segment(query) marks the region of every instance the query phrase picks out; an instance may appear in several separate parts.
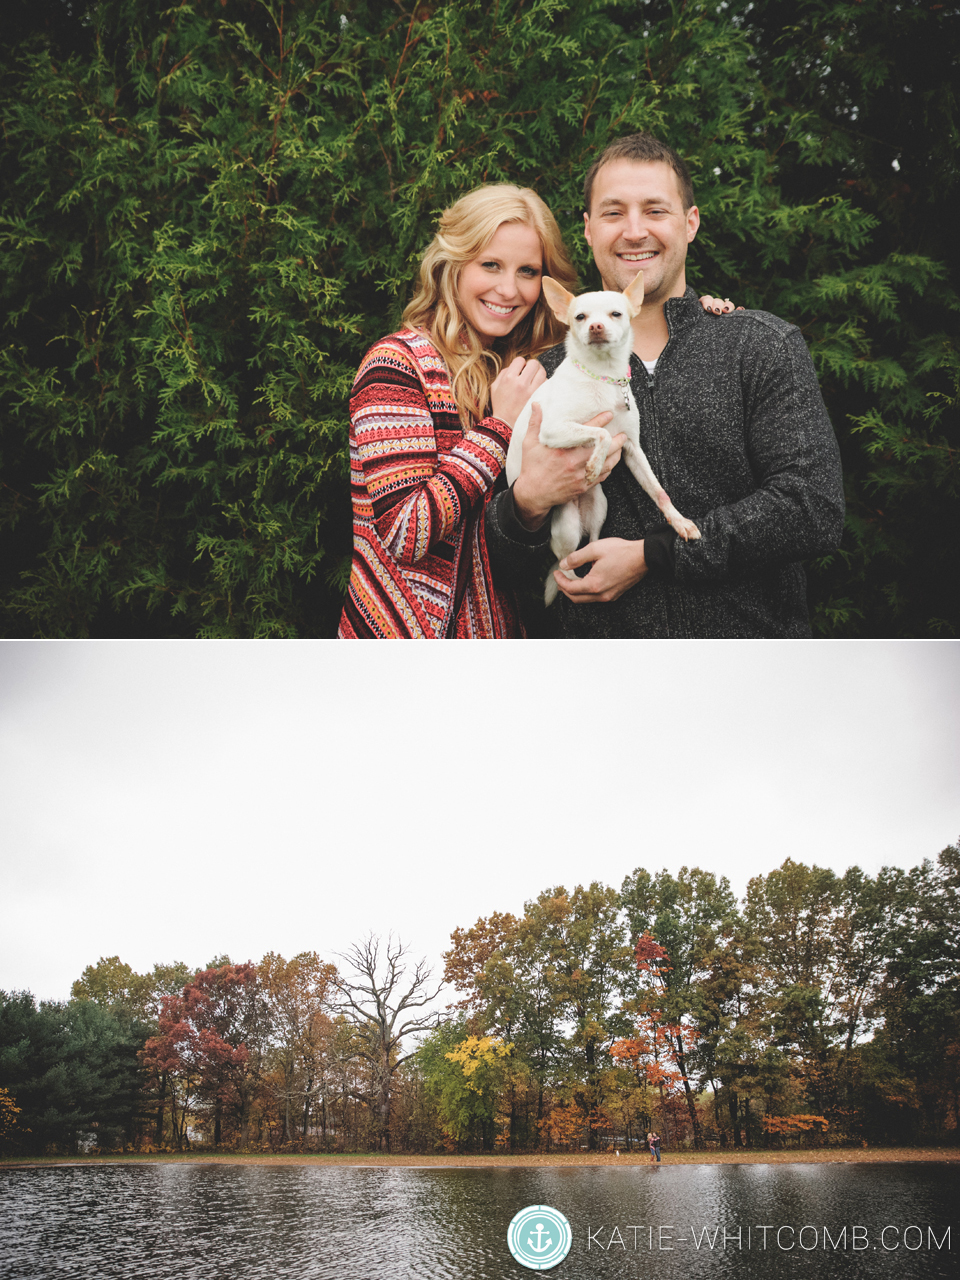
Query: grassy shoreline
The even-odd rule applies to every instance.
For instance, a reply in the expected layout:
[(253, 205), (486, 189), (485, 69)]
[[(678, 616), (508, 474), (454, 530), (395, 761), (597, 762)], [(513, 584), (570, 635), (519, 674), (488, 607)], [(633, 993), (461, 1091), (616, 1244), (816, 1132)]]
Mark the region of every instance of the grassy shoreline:
[[(444, 1168), (532, 1168), (643, 1167), (651, 1163), (645, 1154), (581, 1153), (511, 1155), (499, 1153), (484, 1155), (391, 1155), (356, 1153), (338, 1154), (295, 1154), (190, 1152), (145, 1154), (135, 1153), (100, 1154), (79, 1156), (0, 1157), (0, 1168), (60, 1167), (117, 1164), (193, 1163), (235, 1165), (320, 1165), (345, 1168), (369, 1167)], [(744, 1164), (960, 1162), (960, 1147), (867, 1148), (663, 1152), (663, 1165)]]

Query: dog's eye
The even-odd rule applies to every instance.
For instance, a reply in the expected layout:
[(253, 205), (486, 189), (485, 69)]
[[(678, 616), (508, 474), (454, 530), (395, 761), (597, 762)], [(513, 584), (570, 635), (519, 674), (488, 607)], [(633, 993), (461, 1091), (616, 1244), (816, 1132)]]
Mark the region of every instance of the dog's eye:
[(585, 313), (580, 312), (575, 317), (576, 322), (582, 322), (585, 318)]
[(620, 311), (611, 311), (610, 315), (613, 318), (620, 318), (622, 314)]

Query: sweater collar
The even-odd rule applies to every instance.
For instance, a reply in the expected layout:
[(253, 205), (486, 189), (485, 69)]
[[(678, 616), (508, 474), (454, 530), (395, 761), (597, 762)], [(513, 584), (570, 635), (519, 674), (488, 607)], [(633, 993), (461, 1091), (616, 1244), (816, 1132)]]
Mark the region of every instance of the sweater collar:
[(684, 294), (680, 297), (669, 298), (664, 305), (664, 310), (670, 336), (700, 322), (704, 314), (697, 295), (691, 286), (687, 286)]

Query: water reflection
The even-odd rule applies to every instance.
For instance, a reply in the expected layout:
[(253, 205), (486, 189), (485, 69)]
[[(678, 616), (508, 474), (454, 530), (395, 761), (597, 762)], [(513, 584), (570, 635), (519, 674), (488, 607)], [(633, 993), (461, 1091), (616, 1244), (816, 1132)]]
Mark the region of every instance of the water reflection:
[(655, 1275), (661, 1280), (803, 1277), (955, 1277), (960, 1275), (960, 1165), (748, 1165), (498, 1170), (395, 1169), (184, 1164), (0, 1170), (0, 1276), (5, 1280), (160, 1278), (183, 1280), (371, 1280), (443, 1279), (490, 1280), (531, 1275), (510, 1258), (505, 1231), (515, 1213), (527, 1204), (548, 1203), (567, 1215), (575, 1236), (571, 1253), (552, 1274), (559, 1280)]

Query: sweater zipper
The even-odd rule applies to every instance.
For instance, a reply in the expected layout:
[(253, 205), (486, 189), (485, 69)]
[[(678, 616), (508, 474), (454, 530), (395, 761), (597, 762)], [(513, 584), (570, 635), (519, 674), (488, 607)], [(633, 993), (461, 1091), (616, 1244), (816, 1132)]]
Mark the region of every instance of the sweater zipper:
[(647, 406), (649, 419), (648, 441), (654, 453), (654, 457), (647, 456), (655, 475), (660, 479), (663, 466), (659, 426), (656, 403), (655, 390), (655, 374), (644, 369)]
[[(655, 374), (644, 369), (651, 424), (650, 441), (655, 442), (657, 457), (656, 462), (648, 458), (655, 474), (662, 485), (667, 488), (664, 479), (663, 457), (661, 449), (660, 431), (655, 392)], [(666, 604), (668, 615), (675, 609), (679, 617), (679, 634), (684, 635), (689, 634), (687, 614), (684, 600), (681, 592), (668, 590), (666, 594)], [(668, 317), (668, 342), (658, 360), (658, 364), (666, 353), (674, 336)]]

